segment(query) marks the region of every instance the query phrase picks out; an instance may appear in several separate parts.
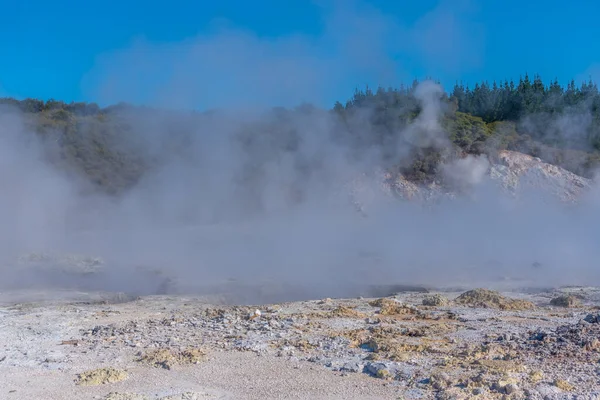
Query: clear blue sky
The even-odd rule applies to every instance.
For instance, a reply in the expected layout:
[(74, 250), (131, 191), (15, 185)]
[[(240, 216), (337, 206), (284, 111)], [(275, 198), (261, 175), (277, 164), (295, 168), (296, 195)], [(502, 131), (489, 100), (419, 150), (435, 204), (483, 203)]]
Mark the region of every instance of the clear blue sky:
[[(522, 72), (539, 72), (545, 80), (557, 77), (562, 83), (600, 73), (600, 2), (591, 0), (481, 0), (477, 1), (395, 0), (351, 1), (343, 2), (299, 0), (211, 1), (177, 0), (163, 1), (141, 0), (88, 2), (79, 1), (5, 0), (0, 18), (0, 95), (59, 99), (67, 101), (97, 101), (103, 103), (125, 100), (144, 103), (155, 101), (159, 93), (172, 99), (178, 105), (211, 106), (210, 95), (198, 98), (191, 94), (202, 90), (218, 92), (219, 82), (226, 86), (230, 76), (242, 74), (247, 62), (250, 76), (241, 81), (250, 92), (252, 80), (266, 80), (266, 90), (274, 91), (286, 84), (279, 82), (285, 69), (307, 81), (297, 87), (288, 82), (290, 92), (314, 82), (335, 82), (324, 91), (302, 91), (302, 99), (325, 103), (344, 98), (357, 86), (382, 82), (388, 85), (432, 74), (448, 88), (458, 79), (470, 83), (482, 79), (518, 78)], [(239, 43), (218, 31), (223, 27), (248, 36), (253, 40)], [(231, 59), (232, 67), (223, 68), (228, 52), (245, 50), (250, 54)], [(394, 27), (378, 33), (377, 18), (391, 19)], [(378, 15), (363, 24), (361, 9), (371, 6)], [(324, 16), (322, 4), (346, 10)], [(299, 37), (301, 54), (296, 60), (294, 37)], [(369, 59), (371, 64), (361, 67), (344, 67)], [(337, 78), (322, 80), (321, 76), (331, 75), (336, 70), (341, 72)], [(286, 63), (278, 56), (277, 51), (288, 51)], [(186, 83), (194, 79), (193, 71), (198, 71), (198, 82)], [(320, 56), (331, 61), (321, 65)], [(231, 82), (231, 97), (235, 92), (235, 85)], [(194, 54), (193, 44), (201, 43)], [(217, 98), (226, 104), (228, 97)], [(352, 26), (345, 32), (340, 26)], [(137, 66), (145, 70), (137, 75)], [(185, 97), (177, 95), (187, 89)], [(387, 42), (379, 47), (378, 40)]]

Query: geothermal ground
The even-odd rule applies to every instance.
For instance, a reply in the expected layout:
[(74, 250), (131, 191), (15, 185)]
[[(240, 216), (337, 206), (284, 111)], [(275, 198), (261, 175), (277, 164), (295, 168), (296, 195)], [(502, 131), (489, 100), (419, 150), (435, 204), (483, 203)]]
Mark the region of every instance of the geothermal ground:
[(224, 305), (219, 297), (149, 296), (134, 298), (116, 294), (69, 291), (0, 292), (0, 399), (401, 399), (525, 398), (534, 399), (584, 399), (600, 397), (600, 288), (583, 287), (495, 291), (458, 289), (423, 289), (406, 287), (389, 296), (374, 298), (328, 299), (247, 306)]

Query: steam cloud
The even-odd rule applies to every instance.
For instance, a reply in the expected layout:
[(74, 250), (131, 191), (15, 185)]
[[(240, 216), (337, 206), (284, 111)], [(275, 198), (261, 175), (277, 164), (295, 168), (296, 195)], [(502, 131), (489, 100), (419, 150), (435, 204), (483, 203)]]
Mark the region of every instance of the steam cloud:
[[(8, 257), (3, 272), (8, 278), (16, 274), (10, 258), (27, 251), (77, 252), (105, 257), (108, 275), (96, 283), (103, 290), (149, 290), (138, 276), (140, 266), (160, 269), (180, 282), (181, 290), (194, 290), (233, 278), (248, 283), (264, 281), (294, 285), (300, 297), (351, 295), (367, 283), (475, 284), (508, 276), (541, 285), (599, 281), (596, 263), (600, 256), (596, 241), (600, 219), (594, 196), (574, 210), (535, 196), (510, 200), (484, 178), (489, 164), (484, 158), (470, 157), (446, 166), (445, 175), (456, 185), (470, 189), (475, 197), (443, 202), (432, 209), (411, 202), (400, 202), (384, 195), (375, 180), (370, 181), (367, 218), (356, 212), (348, 198), (348, 183), (362, 174), (374, 174), (382, 165), (385, 149), (366, 147), (359, 151), (335, 140), (336, 122), (327, 112), (312, 108), (290, 122), (301, 139), (289, 152), (277, 153), (259, 139), (242, 149), (236, 135), (249, 124), (272, 122), (273, 115), (248, 106), (297, 104), (312, 98), (327, 98), (327, 93), (359, 75), (389, 77), (395, 66), (385, 55), (394, 43), (387, 35), (394, 32), (409, 38), (418, 33), (428, 42), (459, 17), (443, 6), (408, 30), (372, 9), (361, 18), (347, 9), (333, 9), (324, 36), (315, 41), (298, 36), (268, 42), (248, 33), (235, 31), (217, 32), (214, 37), (199, 37), (171, 47), (139, 42), (129, 49), (103, 56), (85, 82), (103, 82), (95, 92), (106, 101), (143, 101), (174, 107), (206, 106), (229, 107), (205, 117), (201, 126), (190, 126), (197, 118), (131, 114), (129, 122), (140, 130), (122, 143), (159, 160), (156, 167), (137, 186), (118, 199), (82, 194), (80, 182), (48, 166), (44, 158), (47, 147), (26, 131), (17, 112), (6, 108), (0, 116), (0, 175), (4, 189), (0, 194), (2, 252)], [(449, 141), (439, 123), (442, 88), (427, 80), (416, 89), (423, 113), (402, 134), (416, 145), (445, 147)], [(184, 146), (170, 151), (171, 131), (178, 126), (197, 132)], [(335, 28), (359, 25), (372, 36), (355, 43)], [(366, 138), (371, 130), (367, 115), (358, 124)], [(407, 157), (407, 149), (393, 148), (394, 162)], [(324, 43), (334, 42), (335, 55), (323, 55)], [(529, 267), (534, 261), (542, 264), (544, 272)], [(214, 78), (223, 74), (232, 79), (229, 83)], [(433, 52), (420, 51), (430, 63)]]

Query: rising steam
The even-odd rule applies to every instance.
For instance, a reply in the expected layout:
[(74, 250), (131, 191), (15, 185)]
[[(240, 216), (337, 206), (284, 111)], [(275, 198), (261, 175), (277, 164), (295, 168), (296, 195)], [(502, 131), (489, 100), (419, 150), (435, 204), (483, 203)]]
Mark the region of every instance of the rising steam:
[[(399, 144), (394, 148), (361, 147), (335, 139), (339, 121), (330, 113), (313, 107), (294, 114), (263, 112), (247, 105), (298, 104), (364, 73), (372, 77), (389, 72), (390, 60), (378, 63), (382, 50), (367, 64), (353, 65), (352, 46), (330, 30), (321, 41), (335, 40), (337, 57), (326, 56), (302, 38), (289, 38), (281, 42), (265, 42), (253, 36), (234, 32), (216, 33), (216, 39), (203, 37), (176, 46), (182, 53), (144, 43), (102, 58), (87, 79), (102, 82), (98, 88), (107, 101), (140, 100), (141, 92), (153, 92), (149, 100), (173, 107), (206, 105), (213, 96), (221, 109), (200, 119), (184, 114), (127, 113), (128, 124), (139, 128), (120, 143), (155, 161), (154, 167), (132, 189), (116, 198), (87, 191), (83, 183), (46, 162), (53, 148), (26, 130), (17, 111), (6, 109), (0, 115), (0, 176), (4, 189), (0, 194), (0, 234), (5, 261), (2, 272), (10, 282), (20, 280), (14, 260), (19, 254), (46, 251), (89, 254), (105, 259), (104, 275), (93, 280), (98, 289), (153, 292), (156, 282), (144, 283), (140, 271), (156, 270), (174, 281), (173, 291), (198, 291), (233, 279), (243, 283), (266, 282), (291, 285), (297, 292), (287, 297), (306, 297), (355, 295), (363, 285), (387, 283), (439, 285), (444, 284), (470, 285), (509, 277), (538, 285), (597, 281), (600, 250), (596, 244), (600, 215), (593, 197), (570, 211), (549, 199), (532, 196), (516, 200), (507, 197), (486, 178), (490, 162), (482, 157), (470, 157), (446, 164), (443, 173), (448, 183), (476, 196), (444, 201), (432, 208), (392, 198), (383, 191), (377, 173), (390, 159), (401, 164), (411, 153)], [(399, 135), (415, 146), (446, 148), (450, 142), (440, 123), (443, 89), (427, 80), (415, 90), (422, 113)], [(257, 137), (238, 135), (249, 126), (276, 127), (280, 117), (290, 136), (278, 137), (286, 151), (274, 151), (283, 146)], [(371, 177), (364, 213), (357, 213), (348, 186), (364, 174)], [(361, 23), (387, 27), (374, 33), (373, 43), (390, 43), (376, 34), (404, 31), (379, 14), (371, 13)], [(152, 71), (161, 69), (165, 61), (174, 72), (172, 79), (157, 81)], [(354, 123), (361, 127), (360, 136), (369, 137), (372, 129), (367, 112)], [(179, 145), (173, 143), (173, 131), (194, 132)], [(224, 66), (226, 75), (236, 79), (230, 87), (213, 77), (222, 75)], [(133, 73), (141, 75), (140, 88), (127, 79)], [(124, 69), (124, 64), (141, 66), (141, 71)], [(161, 54), (180, 54), (173, 60), (162, 58)], [(250, 69), (237, 76), (239, 64)], [(428, 27), (428, 37), (435, 34), (435, 27)], [(545, 271), (530, 267), (537, 261)], [(331, 26), (339, 24), (337, 13)]]

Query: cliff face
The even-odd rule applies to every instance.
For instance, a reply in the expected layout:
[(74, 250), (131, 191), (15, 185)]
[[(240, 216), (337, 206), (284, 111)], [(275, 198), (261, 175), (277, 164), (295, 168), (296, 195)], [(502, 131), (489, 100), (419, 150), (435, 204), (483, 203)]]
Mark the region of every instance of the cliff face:
[[(528, 191), (533, 191), (550, 195), (566, 203), (575, 203), (580, 196), (591, 188), (592, 183), (590, 179), (584, 178), (555, 165), (545, 163), (538, 158), (514, 151), (501, 151), (495, 161), (489, 163), (483, 178), (496, 185), (505, 193), (511, 196), (518, 196)], [(360, 210), (365, 211), (371, 201), (382, 193), (388, 196), (410, 201), (434, 202), (446, 199), (456, 198), (465, 187), (460, 190), (438, 182), (431, 183), (426, 185), (419, 185), (408, 180), (400, 174), (394, 175), (388, 172), (378, 171), (370, 176), (363, 174), (351, 182), (349, 186), (353, 203)]]
[(535, 190), (539, 190), (549, 193), (566, 202), (574, 202), (585, 191), (591, 188), (591, 180), (584, 178), (557, 166), (543, 162), (538, 158), (532, 157), (518, 152), (508, 151), (504, 151), (499, 154), (500, 163), (494, 164), (490, 167), (489, 174), (490, 178), (500, 183), (502, 187), (514, 194), (518, 194), (521, 190), (530, 188)]

